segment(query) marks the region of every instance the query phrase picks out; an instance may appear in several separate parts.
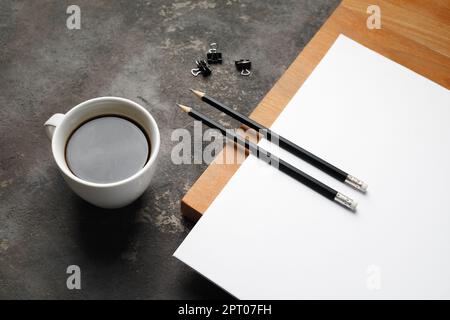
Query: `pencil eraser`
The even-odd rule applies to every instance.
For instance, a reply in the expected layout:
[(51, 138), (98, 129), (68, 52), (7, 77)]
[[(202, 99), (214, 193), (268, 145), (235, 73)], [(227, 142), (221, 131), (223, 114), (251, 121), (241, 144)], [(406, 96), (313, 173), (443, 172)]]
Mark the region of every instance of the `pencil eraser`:
[(364, 183), (361, 185), (361, 189), (365, 192), (366, 192), (368, 188), (368, 184), (366, 183)]
[(351, 210), (355, 211), (357, 206), (358, 205), (356, 201), (352, 201), (351, 206)]

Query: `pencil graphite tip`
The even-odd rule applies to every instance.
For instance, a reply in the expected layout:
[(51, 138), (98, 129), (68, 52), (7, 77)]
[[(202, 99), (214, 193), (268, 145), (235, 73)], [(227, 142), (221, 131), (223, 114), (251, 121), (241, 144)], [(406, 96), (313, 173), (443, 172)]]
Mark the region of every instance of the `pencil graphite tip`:
[(202, 98), (205, 94), (206, 93), (196, 90), (195, 90), (191, 88), (190, 90), (189, 88), (190, 91), (194, 93), (197, 97)]
[(178, 104), (177, 105), (178, 107), (185, 112), (189, 113), (191, 110), (191, 108), (184, 105)]

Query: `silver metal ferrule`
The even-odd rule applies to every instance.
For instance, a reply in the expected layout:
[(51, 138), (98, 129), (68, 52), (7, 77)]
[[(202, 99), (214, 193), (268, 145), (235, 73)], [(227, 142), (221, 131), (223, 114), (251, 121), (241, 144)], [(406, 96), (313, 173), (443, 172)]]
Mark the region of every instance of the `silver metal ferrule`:
[(361, 180), (353, 176), (349, 175), (348, 175), (345, 181), (345, 183), (351, 186), (356, 189), (365, 193), (367, 191), (368, 185)]
[(334, 199), (336, 202), (353, 211), (355, 211), (357, 206), (357, 204), (355, 201), (348, 197), (338, 192)]

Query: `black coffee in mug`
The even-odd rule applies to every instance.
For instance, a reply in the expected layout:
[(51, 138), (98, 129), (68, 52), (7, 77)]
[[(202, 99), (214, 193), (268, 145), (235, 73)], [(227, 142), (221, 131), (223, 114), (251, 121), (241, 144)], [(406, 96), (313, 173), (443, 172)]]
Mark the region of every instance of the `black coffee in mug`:
[(149, 158), (151, 150), (150, 142), (144, 130), (135, 122), (125, 117), (113, 115), (109, 115), (91, 119), (85, 122), (81, 125), (72, 133), (67, 142), (65, 153), (67, 165), (74, 175), (84, 180), (95, 183), (110, 183), (120, 181), (130, 177), (144, 167)]

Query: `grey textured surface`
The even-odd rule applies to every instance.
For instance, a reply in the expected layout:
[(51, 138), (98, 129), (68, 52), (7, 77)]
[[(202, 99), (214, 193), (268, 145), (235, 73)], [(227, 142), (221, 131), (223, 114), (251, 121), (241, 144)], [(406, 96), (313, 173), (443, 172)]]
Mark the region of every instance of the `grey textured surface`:
[[(230, 298), (226, 293), (174, 258), (172, 254), (193, 226), (181, 217), (179, 207), (181, 198), (207, 165), (173, 165), (170, 160), (172, 129), (184, 127), (192, 131), (192, 120), (173, 106), (177, 102), (199, 105), (199, 109), (229, 125), (235, 125), (224, 116), (197, 102), (186, 89), (190, 87), (206, 90), (244, 113), (249, 113), (281, 75), (338, 4), (338, 0), (303, 0), (269, 1), (245, 0), (161, 1), (30, 1), (1, 0), (0, 5), (0, 290), (0, 298), (41, 299), (66, 298), (144, 299), (177, 298)], [(152, 113), (160, 127), (162, 142), (159, 165), (153, 184), (139, 200), (127, 208), (114, 211), (101, 210), (82, 201), (66, 186), (53, 161), (49, 143), (44, 133), (43, 124), (53, 113), (64, 112), (86, 99), (106, 95), (122, 96), (140, 103)], [(192, 77), (189, 72), (194, 66), (194, 59), (204, 55), (210, 42), (218, 42), (225, 59), (224, 64), (214, 68), (213, 75), (206, 79)], [(80, 265), (82, 273), (82, 289), (69, 291), (66, 287), (66, 267), (73, 264)], [(66, 7), (74, 2), (81, 7), (81, 30), (67, 30), (66, 25)], [(253, 63), (253, 74), (248, 78), (239, 76), (232, 61), (239, 58), (250, 58)]]

